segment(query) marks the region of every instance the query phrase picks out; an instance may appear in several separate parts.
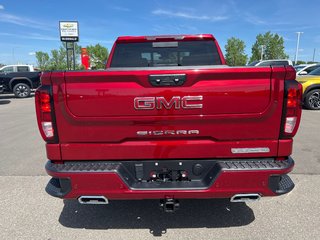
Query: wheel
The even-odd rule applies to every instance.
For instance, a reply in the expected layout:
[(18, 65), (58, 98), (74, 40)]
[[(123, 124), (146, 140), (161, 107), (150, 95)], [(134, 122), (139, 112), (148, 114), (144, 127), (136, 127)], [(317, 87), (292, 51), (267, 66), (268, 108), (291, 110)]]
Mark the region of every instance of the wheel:
[(24, 98), (29, 97), (31, 93), (31, 89), (30, 88), (27, 84), (23, 83), (18, 83), (14, 86), (13, 91), (13, 92), (17, 98)]
[(305, 107), (312, 110), (320, 110), (320, 89), (316, 89), (309, 91), (306, 95), (304, 102)]

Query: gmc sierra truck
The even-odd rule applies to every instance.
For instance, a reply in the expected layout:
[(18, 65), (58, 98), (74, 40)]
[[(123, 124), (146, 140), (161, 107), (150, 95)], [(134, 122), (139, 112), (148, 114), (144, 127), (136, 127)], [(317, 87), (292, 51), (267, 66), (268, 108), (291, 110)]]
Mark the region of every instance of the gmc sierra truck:
[(297, 131), (301, 115), (301, 85), (295, 80), (296, 74), (292, 66), (244, 67), (228, 67), (216, 40), (211, 34), (197, 35), (150, 36), (140, 37), (119, 37), (114, 44), (105, 71), (81, 71), (47, 72), (42, 75), (42, 85), (37, 89), (35, 98), (37, 119), (40, 132), (46, 143), (47, 158), (46, 171), (52, 177), (45, 190), (52, 196), (67, 199), (77, 199), (82, 204), (107, 204), (111, 200), (160, 199), (160, 204), (166, 212), (174, 212), (179, 206), (178, 199), (189, 198), (228, 198), (233, 202), (254, 201), (263, 196), (276, 196), (290, 192), (295, 185), (287, 174), (293, 169), (294, 161), (290, 156), (292, 152), (293, 138)]

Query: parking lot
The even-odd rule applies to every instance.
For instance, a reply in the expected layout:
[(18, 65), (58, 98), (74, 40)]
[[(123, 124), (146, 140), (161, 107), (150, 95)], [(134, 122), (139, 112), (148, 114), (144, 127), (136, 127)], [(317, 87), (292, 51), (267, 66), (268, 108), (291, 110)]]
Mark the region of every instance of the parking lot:
[(181, 200), (181, 209), (174, 214), (163, 213), (158, 208), (158, 201), (151, 200), (145, 201), (115, 201), (108, 205), (92, 206), (80, 205), (75, 201), (64, 201), (52, 197), (45, 193), (44, 189), (49, 179), (44, 170), (46, 159), (44, 144), (38, 132), (34, 107), (34, 98), (22, 99), (16, 99), (11, 95), (0, 95), (0, 210), (1, 214), (0, 223), (0, 239), (147, 239), (151, 238), (174, 239), (320, 239), (320, 218), (319, 214), (320, 204), (320, 132), (319, 128), (320, 120), (320, 111), (313, 111), (303, 110), (303, 116), (299, 131), (295, 139), (293, 158), (297, 163), (291, 176), (297, 187), (290, 193), (281, 197), (269, 198), (262, 198), (261, 201), (250, 203), (231, 203), (227, 200)]

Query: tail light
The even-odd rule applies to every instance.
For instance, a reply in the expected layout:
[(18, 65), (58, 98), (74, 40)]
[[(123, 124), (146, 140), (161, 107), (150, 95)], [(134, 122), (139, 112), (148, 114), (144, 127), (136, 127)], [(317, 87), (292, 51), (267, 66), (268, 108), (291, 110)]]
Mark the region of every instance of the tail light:
[(57, 132), (55, 126), (54, 116), (53, 111), (53, 105), (51, 91), (50, 86), (40, 86), (42, 87), (38, 88), (35, 94), (35, 103), (37, 116), (38, 126), (42, 137), (45, 141), (50, 142), (56, 142), (57, 138)]
[(285, 81), (284, 98), (284, 104), (282, 122), (282, 127), (281, 138), (292, 138), (296, 133), (299, 126), (301, 116), (302, 96), (302, 85), (298, 82), (295, 80), (287, 80)]

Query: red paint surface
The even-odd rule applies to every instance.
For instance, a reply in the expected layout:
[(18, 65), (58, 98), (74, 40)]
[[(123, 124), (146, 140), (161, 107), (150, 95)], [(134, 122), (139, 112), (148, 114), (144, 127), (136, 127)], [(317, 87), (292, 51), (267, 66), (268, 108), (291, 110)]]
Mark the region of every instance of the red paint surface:
[[(57, 133), (59, 141), (46, 147), (49, 160), (64, 161), (95, 160), (166, 159), (231, 158), (287, 157), (292, 153), (292, 138), (280, 140), (284, 100), (284, 82), (295, 77), (293, 68), (275, 67), (222, 67), (202, 69), (180, 69), (174, 70), (160, 70), (155, 68), (146, 70), (116, 70), (77, 72), (55, 72), (42, 74), (42, 84), (52, 86), (53, 99)], [(271, 171), (251, 171), (249, 172), (235, 173), (229, 172), (223, 173), (210, 189), (198, 191), (130, 191), (115, 174), (75, 174), (71, 176), (48, 174), (58, 177), (71, 177), (74, 190), (66, 197), (71, 198), (81, 195), (104, 195), (111, 199), (163, 198), (167, 193), (178, 198), (196, 198), (229, 197), (236, 193), (258, 192), (266, 196), (274, 195), (268, 188), (266, 184), (268, 177), (275, 173)], [(203, 109), (168, 109), (134, 110), (134, 97), (163, 97), (168, 100), (175, 96), (199, 96), (203, 96)], [(186, 74), (186, 83), (180, 87), (152, 87), (148, 80), (150, 74), (182, 74)], [(138, 136), (136, 131), (159, 131), (161, 130), (199, 130), (199, 135)], [(269, 148), (271, 152), (261, 153), (232, 154), (231, 148), (261, 148)], [(150, 41), (143, 37), (121, 37), (116, 42), (135, 41)], [(199, 39), (200, 35), (185, 36), (185, 40)], [(216, 40), (210, 35), (201, 35), (201, 37)], [(278, 170), (277, 174), (284, 174)], [(112, 50), (109, 61), (112, 57)]]

